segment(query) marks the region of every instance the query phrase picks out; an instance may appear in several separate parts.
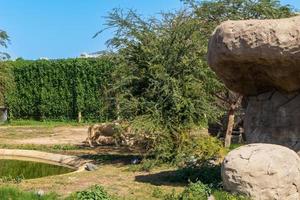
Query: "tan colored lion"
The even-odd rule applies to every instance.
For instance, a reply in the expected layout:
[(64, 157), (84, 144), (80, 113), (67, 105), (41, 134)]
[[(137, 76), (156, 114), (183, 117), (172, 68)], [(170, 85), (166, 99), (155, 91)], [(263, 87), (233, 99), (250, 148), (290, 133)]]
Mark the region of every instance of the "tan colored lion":
[(99, 146), (104, 140), (104, 143), (106, 143), (105, 141), (110, 141), (112, 144), (111, 140), (117, 146), (121, 144), (130, 145), (131, 143), (128, 133), (130, 130), (129, 126), (125, 127), (125, 128), (118, 122), (110, 122), (112, 123), (107, 123), (95, 124), (93, 125), (88, 128), (88, 135), (86, 139), (87, 142), (89, 143), (90, 147), (94, 147), (92, 142), (96, 142)]

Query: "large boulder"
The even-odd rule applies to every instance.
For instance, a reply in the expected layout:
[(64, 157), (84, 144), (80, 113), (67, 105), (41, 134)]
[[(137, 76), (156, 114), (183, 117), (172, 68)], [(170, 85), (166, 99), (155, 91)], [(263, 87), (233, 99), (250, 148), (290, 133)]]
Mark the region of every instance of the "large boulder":
[(300, 15), (292, 18), (272, 20), (255, 20), (233, 21), (226, 21), (216, 28), (209, 42), (208, 58), (208, 62), (211, 67), (226, 85), (229, 89), (245, 95), (255, 95), (273, 89), (277, 89), (286, 92), (293, 92), (300, 89)]
[(222, 176), (224, 188), (229, 191), (244, 194), (256, 200), (300, 200), (300, 159), (294, 151), (282, 146), (269, 144), (251, 144), (243, 146), (232, 151), (226, 156), (222, 164)]

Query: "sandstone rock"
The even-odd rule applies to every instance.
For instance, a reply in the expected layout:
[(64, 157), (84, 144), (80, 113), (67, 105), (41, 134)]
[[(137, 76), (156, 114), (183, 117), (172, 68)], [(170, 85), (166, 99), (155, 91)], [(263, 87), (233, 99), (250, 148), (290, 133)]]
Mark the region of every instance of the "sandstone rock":
[(208, 63), (230, 90), (246, 95), (256, 95), (274, 88), (281, 91), (290, 92), (300, 90), (300, 15), (292, 18), (273, 20), (256, 20), (234, 21), (227, 21), (218, 26), (210, 39), (208, 53)]
[(248, 104), (244, 121), (244, 127), (246, 138), (247, 143), (270, 143), (283, 145), (288, 147), (296, 151), (296, 152), (300, 152), (300, 111), (299, 113), (300, 105), (300, 93), (289, 94), (284, 94), (277, 91), (272, 91), (253, 97), (248, 97)]
[(230, 152), (225, 158), (222, 165), (222, 176), (224, 188), (229, 191), (247, 195), (256, 200), (300, 200), (300, 159), (295, 152), (283, 146), (267, 144), (249, 144), (241, 147)]

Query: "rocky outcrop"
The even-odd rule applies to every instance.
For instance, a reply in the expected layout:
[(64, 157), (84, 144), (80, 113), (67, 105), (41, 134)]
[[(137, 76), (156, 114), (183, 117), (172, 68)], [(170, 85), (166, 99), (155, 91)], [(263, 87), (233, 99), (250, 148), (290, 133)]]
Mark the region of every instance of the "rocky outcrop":
[(244, 194), (256, 200), (300, 200), (300, 159), (295, 152), (283, 146), (267, 144), (249, 144), (251, 145), (246, 145), (232, 151), (226, 156), (222, 164), (222, 176), (224, 188), (229, 191)]
[(233, 21), (226, 21), (216, 28), (209, 42), (208, 58), (208, 62), (210, 66), (229, 89), (244, 95), (248, 100), (248, 104), (244, 124), (246, 139), (248, 143), (255, 143), (260, 142), (267, 143), (280, 144), (291, 148), (300, 152), (300, 111), (299, 113), (300, 104), (300, 16), (290, 18), (271, 20), (255, 20)]
[(227, 21), (218, 26), (212, 36), (209, 43), (208, 58), (208, 62), (211, 67), (226, 85), (227, 87), (236, 92), (246, 95), (255, 95), (275, 89), (286, 92), (293, 92), (300, 89), (300, 15), (292, 18), (275, 20), (256, 20), (234, 21)]

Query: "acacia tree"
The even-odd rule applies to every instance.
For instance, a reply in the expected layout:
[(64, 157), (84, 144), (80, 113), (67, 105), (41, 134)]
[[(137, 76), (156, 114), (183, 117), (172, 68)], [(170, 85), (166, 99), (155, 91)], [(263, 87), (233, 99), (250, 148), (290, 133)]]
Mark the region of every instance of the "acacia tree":
[(120, 109), (120, 118), (132, 120), (135, 125), (140, 124), (143, 131), (153, 139), (153, 147), (156, 154), (167, 159), (172, 158), (180, 146), (179, 142), (183, 132), (195, 126), (206, 126), (209, 121), (215, 121), (221, 113), (216, 108), (212, 94), (221, 86), (212, 72), (203, 61), (206, 51), (206, 45), (199, 41), (203, 40), (203, 36), (200, 32), (200, 25), (199, 21), (193, 18), (193, 13), (186, 10), (173, 13), (166, 13), (161, 15), (160, 19), (155, 18), (145, 19), (140, 16), (134, 11), (125, 12), (119, 9), (115, 9), (108, 15), (106, 24), (108, 28), (113, 28), (115, 36), (107, 42), (114, 50), (118, 52), (118, 64), (114, 76), (116, 81), (114, 88), (117, 94), (117, 99)]

